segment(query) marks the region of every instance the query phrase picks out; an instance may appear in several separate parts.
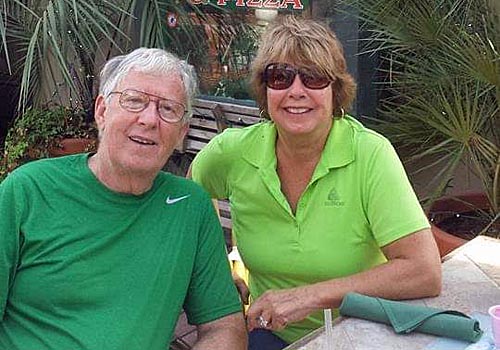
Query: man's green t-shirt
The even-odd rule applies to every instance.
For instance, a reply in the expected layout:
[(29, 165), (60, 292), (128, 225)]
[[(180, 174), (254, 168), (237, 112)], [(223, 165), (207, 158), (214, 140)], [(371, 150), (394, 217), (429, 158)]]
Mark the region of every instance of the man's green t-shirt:
[[(428, 221), (416, 197), (397, 154), (387, 139), (368, 129), (350, 116), (340, 119), (335, 119), (320, 160), (307, 187), (299, 200), (294, 214), (281, 190), (281, 186), (276, 170), (277, 163), (275, 154), (276, 128), (272, 122), (261, 123), (244, 129), (229, 129), (216, 137), (197, 155), (192, 165), (192, 176), (215, 198), (229, 198), (231, 205), (232, 224), (239, 251), (249, 272), (249, 287), (253, 300), (269, 289), (285, 289), (354, 274), (369, 269), (386, 261), (380, 248), (404, 236), (429, 227)], [(293, 342), (322, 324), (322, 313), (318, 312), (304, 321), (288, 325), (286, 329), (276, 333), (286, 341)]]
[(97, 180), (87, 165), (87, 155), (74, 156), (32, 162), (14, 171), (0, 185), (0, 349), (11, 350), (78, 349), (93, 350), (165, 350), (170, 342), (180, 311), (184, 308), (191, 323), (202, 324), (241, 310), (241, 306), (231, 278), (221, 228), (209, 197), (199, 186), (188, 180), (165, 173), (160, 173), (149, 191), (139, 196), (116, 193), (107, 188)]

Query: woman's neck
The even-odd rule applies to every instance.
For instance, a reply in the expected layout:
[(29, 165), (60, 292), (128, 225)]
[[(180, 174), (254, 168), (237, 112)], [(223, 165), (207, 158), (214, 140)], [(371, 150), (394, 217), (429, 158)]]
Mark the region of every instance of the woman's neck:
[(300, 136), (294, 135), (288, 135), (285, 133), (280, 133), (279, 129), (276, 142), (276, 154), (278, 158), (283, 156), (289, 159), (293, 159), (297, 162), (309, 162), (314, 160), (318, 161), (324, 148), (330, 132), (328, 128), (313, 135), (309, 134)]
[(316, 136), (307, 135), (307, 137), (298, 137), (295, 135), (291, 137), (278, 134), (276, 145), (276, 151), (277, 165), (276, 169), (281, 185), (281, 190), (288, 202), (292, 213), (296, 214), (297, 205), (299, 200), (306, 188), (312, 177), (316, 167), (320, 160), (328, 135), (328, 131), (324, 135)]

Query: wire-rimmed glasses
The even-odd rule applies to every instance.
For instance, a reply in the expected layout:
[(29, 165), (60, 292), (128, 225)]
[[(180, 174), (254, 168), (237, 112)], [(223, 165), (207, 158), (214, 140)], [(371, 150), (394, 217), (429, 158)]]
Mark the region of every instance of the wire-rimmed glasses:
[(152, 94), (132, 89), (126, 89), (122, 91), (114, 91), (109, 94), (120, 94), (119, 101), (120, 106), (126, 110), (132, 112), (140, 112), (147, 108), (150, 102), (152, 101), (150, 97), (154, 97), (158, 100), (154, 101), (159, 115), (162, 120), (168, 123), (176, 123), (182, 120), (186, 113), (186, 107), (181, 103)]

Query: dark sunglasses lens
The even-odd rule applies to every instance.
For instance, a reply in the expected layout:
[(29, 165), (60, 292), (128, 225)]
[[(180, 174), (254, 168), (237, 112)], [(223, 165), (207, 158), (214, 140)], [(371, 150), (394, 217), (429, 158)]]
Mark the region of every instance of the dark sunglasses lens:
[[(288, 88), (292, 85), (298, 70), (285, 64), (269, 64), (264, 71), (264, 80), (268, 88), (279, 90), (283, 90)], [(300, 79), (306, 88), (313, 89), (324, 89), (332, 82), (328, 77), (316, 72), (305, 69), (300, 69), (299, 72)]]
[(301, 80), (304, 85), (305, 86), (310, 89), (321, 89), (325, 88), (330, 84), (331, 80), (327, 77), (315, 73), (309, 72), (301, 72), (299, 75)]
[(281, 90), (286, 89), (292, 85), (295, 75), (295, 71), (292, 69), (282, 65), (269, 65), (266, 69), (264, 74), (265, 80), (267, 87), (277, 90)]

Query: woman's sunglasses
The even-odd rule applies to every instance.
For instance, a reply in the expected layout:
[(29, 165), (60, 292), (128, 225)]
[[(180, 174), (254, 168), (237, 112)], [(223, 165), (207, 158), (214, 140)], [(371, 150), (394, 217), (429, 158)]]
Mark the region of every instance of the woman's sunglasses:
[(288, 88), (292, 85), (296, 75), (298, 74), (302, 82), (306, 88), (316, 90), (323, 89), (330, 85), (332, 81), (329, 77), (304, 68), (299, 69), (284, 63), (272, 63), (267, 65), (263, 73), (263, 80), (266, 84), (267, 87), (276, 90), (283, 90)]

